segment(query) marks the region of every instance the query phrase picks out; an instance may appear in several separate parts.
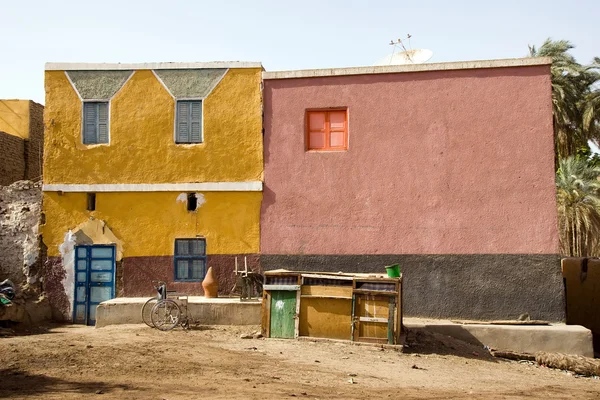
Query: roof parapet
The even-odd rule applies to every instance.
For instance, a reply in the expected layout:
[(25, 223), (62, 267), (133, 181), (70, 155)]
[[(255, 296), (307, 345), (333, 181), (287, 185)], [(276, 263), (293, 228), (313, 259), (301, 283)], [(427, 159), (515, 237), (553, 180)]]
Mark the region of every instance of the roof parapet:
[(187, 69), (232, 68), (263, 68), (261, 62), (231, 61), (216, 61), (212, 62), (165, 62), (143, 63), (59, 63), (49, 62), (45, 64), (45, 70), (50, 71), (57, 70), (61, 71), (78, 70), (147, 70), (170, 69)]
[(458, 62), (413, 64), (405, 65), (375, 66), (340, 68), (297, 70), (283, 71), (263, 72), (262, 76), (264, 80), (321, 77), (379, 74), (416, 72), (473, 69), (519, 67), (546, 65), (550, 65), (552, 61), (551, 57), (529, 57), (527, 58), (521, 58), (490, 60), (462, 61)]

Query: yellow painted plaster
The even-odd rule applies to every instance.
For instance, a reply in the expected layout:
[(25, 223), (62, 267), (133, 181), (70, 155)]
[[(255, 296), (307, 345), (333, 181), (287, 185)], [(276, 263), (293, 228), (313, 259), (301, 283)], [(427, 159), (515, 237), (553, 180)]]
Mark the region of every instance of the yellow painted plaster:
[(44, 181), (52, 181), (52, 176), (60, 170), (62, 174), (71, 169), (76, 169), (76, 160), (71, 160), (69, 156), (79, 151), (77, 147), (81, 142), (81, 126), (82, 104), (75, 90), (71, 85), (63, 71), (45, 71), (46, 102), (47, 106), (44, 111), (44, 123), (46, 128), (44, 138)]
[(0, 131), (25, 139), (29, 138), (30, 100), (0, 100)]
[(196, 212), (188, 212), (186, 202), (176, 201), (181, 192), (96, 193), (96, 211), (86, 211), (87, 197), (86, 193), (69, 193), (45, 192), (43, 202), (46, 224), (41, 227), (44, 242), (48, 249), (48, 256), (59, 256), (58, 246), (63, 242), (65, 233), (80, 227), (92, 217), (104, 221), (106, 225), (118, 239), (122, 241), (123, 257), (173, 255), (175, 238), (190, 238), (200, 235), (207, 238), (207, 254), (247, 254), (259, 252), (259, 223), (262, 192), (202, 192), (205, 202)]
[(77, 244), (116, 244), (116, 260), (119, 261), (123, 258), (122, 240), (116, 237), (112, 231), (107, 225), (105, 221), (97, 219), (89, 219), (75, 228), (71, 230), (77, 240), (80, 240), (79, 236), (85, 236), (85, 240)]
[(251, 181), (262, 180), (263, 174), (262, 141), (262, 118), (260, 85), (261, 69), (231, 69), (204, 102), (203, 121), (204, 144), (178, 145), (174, 143), (175, 101), (150, 70), (138, 70), (110, 102), (110, 145), (85, 146), (81, 144), (81, 103), (63, 71), (46, 71), (46, 122), (49, 127), (46, 136), (46, 147), (44, 169), (44, 183), (100, 184), (105, 183), (173, 183), (188, 182)]

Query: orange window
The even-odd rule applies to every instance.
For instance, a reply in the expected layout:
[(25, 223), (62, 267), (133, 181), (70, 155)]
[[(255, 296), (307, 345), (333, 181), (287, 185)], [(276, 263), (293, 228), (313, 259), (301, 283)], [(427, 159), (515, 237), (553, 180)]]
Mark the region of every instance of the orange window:
[(307, 150), (325, 150), (330, 151), (343, 150), (347, 150), (348, 146), (348, 121), (346, 108), (342, 110), (339, 109), (335, 110), (329, 110), (307, 111), (306, 124), (307, 122)]

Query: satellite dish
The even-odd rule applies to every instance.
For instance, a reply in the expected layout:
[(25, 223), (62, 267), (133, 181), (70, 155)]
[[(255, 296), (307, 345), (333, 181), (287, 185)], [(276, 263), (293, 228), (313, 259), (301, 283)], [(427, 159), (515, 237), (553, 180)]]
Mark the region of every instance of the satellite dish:
[(426, 49), (417, 49), (413, 50), (409, 50), (390, 54), (377, 61), (375, 64), (376, 66), (395, 65), (399, 65), (420, 64), (424, 63), (431, 59), (433, 55), (433, 51)]

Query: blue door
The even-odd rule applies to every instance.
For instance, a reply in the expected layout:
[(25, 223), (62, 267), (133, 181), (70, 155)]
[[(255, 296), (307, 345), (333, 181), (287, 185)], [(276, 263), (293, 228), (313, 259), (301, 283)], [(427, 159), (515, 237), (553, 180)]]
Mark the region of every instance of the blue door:
[(76, 246), (75, 281), (75, 290), (73, 318), (74, 323), (90, 325), (94, 325), (96, 318), (96, 307), (101, 302), (114, 298), (115, 288), (115, 247), (108, 245), (93, 245), (89, 246)]

